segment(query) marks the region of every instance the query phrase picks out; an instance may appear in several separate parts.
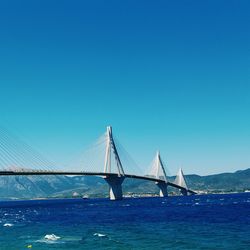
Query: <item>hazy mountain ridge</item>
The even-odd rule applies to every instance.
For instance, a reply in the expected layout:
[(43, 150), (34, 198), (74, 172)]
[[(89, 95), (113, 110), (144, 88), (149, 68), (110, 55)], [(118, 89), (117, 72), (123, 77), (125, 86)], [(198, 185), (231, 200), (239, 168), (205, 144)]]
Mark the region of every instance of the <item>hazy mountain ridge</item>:
[[(72, 176), (74, 177), (65, 176), (0, 176), (0, 196), (2, 199), (7, 198), (30, 198), (53, 197), (72, 197), (72, 195), (87, 195), (91, 197), (108, 197), (108, 186), (103, 178), (92, 176)], [(235, 173), (225, 173), (205, 176), (193, 175), (186, 175), (186, 180), (189, 188), (194, 190), (208, 192), (241, 192), (250, 189), (250, 167), (249, 169), (236, 171)], [(125, 179), (123, 186), (124, 194), (132, 193), (139, 194), (158, 194), (159, 190), (153, 182), (140, 180)], [(175, 177), (169, 177), (169, 181), (173, 181)], [(169, 188), (170, 193), (176, 190)]]
[(243, 191), (249, 189), (250, 189), (250, 168), (245, 170), (240, 170), (233, 173), (224, 173), (212, 175), (204, 176), (194, 175), (190, 175), (186, 176), (186, 179), (190, 188), (192, 188), (196, 190), (219, 191)]

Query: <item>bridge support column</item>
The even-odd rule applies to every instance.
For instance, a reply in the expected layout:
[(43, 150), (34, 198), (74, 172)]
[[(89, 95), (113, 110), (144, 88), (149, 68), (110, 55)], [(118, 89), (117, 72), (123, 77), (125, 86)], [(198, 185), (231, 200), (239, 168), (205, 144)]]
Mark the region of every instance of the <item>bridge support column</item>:
[(121, 200), (123, 198), (122, 185), (123, 182), (125, 178), (124, 177), (114, 176), (105, 176), (104, 178), (107, 183), (108, 183), (109, 187), (109, 192), (110, 200)]
[(188, 194), (187, 190), (185, 189), (180, 189), (180, 191), (183, 196), (187, 196)]
[(167, 187), (168, 187), (167, 183), (165, 182), (156, 182), (155, 184), (159, 187), (160, 191), (159, 195), (161, 196), (159, 197), (167, 197), (168, 195)]

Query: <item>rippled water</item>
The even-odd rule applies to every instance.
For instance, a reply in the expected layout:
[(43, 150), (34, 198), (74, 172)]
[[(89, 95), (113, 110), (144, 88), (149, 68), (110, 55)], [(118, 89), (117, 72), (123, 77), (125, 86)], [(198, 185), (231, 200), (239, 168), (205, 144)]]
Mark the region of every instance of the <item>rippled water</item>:
[(249, 249), (250, 243), (250, 193), (244, 194), (218, 195), (190, 196), (186, 197), (151, 198), (126, 199), (114, 202), (105, 199), (71, 200), (12, 201), (0, 201), (0, 250), (45, 249), (143, 249), (240, 249)]

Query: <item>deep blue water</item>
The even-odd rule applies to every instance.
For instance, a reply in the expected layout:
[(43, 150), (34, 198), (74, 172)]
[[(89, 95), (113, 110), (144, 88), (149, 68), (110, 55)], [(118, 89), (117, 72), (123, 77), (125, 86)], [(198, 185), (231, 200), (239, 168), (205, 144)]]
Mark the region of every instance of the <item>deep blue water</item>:
[[(208, 195), (181, 197), (125, 199), (121, 201), (110, 201), (106, 199), (90, 199), (86, 200), (80, 199), (28, 201), (0, 201), (0, 250), (45, 249), (209, 249), (250, 249), (250, 193), (243, 194), (217, 195)], [(56, 236), (61, 237), (56, 240)]]

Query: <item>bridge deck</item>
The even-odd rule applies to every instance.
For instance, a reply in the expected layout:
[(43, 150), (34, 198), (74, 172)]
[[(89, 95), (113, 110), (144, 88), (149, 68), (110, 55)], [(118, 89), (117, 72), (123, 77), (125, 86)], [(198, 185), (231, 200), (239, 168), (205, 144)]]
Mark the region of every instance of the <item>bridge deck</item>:
[[(30, 175), (70, 175), (89, 176), (118, 176), (118, 174), (114, 173), (94, 172), (86, 172), (66, 171), (0, 171), (0, 176), (11, 176)], [(154, 178), (149, 176), (142, 176), (127, 174), (125, 174), (124, 177), (129, 178), (145, 180), (164, 183), (165, 181), (161, 179)], [(197, 193), (189, 189), (186, 189), (172, 182), (167, 182), (167, 185), (171, 186), (178, 189), (185, 190), (191, 194), (195, 194)]]

